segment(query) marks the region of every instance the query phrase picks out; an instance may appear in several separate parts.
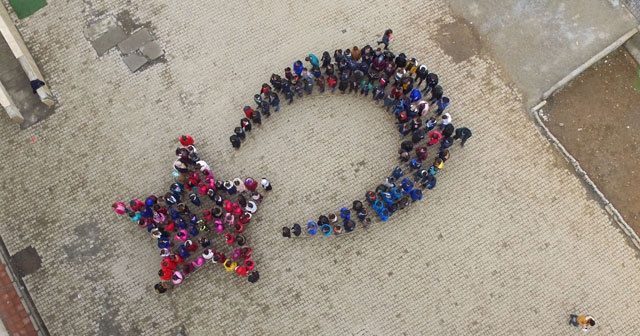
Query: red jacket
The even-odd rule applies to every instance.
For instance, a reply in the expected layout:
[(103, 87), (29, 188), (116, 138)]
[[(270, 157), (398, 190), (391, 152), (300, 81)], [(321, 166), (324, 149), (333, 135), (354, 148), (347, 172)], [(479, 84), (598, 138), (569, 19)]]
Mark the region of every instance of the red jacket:
[(172, 274), (173, 272), (170, 270), (166, 268), (164, 268), (161, 270), (165, 273), (159, 277), (161, 278), (159, 279), (166, 281), (171, 280)]
[(246, 189), (247, 189), (252, 192), (255, 191), (258, 185), (258, 182), (255, 180), (251, 178), (246, 178), (244, 184)]
[[(164, 269), (168, 269), (172, 271), (176, 269), (177, 268), (177, 264), (172, 260), (168, 257), (164, 257), (161, 263), (161, 267)], [(173, 272), (168, 272), (171, 273)], [(167, 273), (166, 271), (165, 273)]]
[(145, 204), (141, 201), (137, 199), (132, 200), (133, 204), (132, 205), (130, 201), (130, 208), (135, 212), (139, 211), (141, 208), (145, 206)]
[(440, 132), (436, 131), (433, 131), (428, 134), (429, 139), (430, 139), (428, 143), (429, 146), (435, 145), (437, 143), (442, 139), (442, 135)]
[(244, 109), (243, 107), (243, 111), (248, 119), (251, 119), (252, 114), (254, 111), (251, 107), (247, 106)]
[(182, 146), (186, 147), (194, 144), (194, 140), (191, 136), (187, 135), (184, 135), (180, 137), (179, 140)]

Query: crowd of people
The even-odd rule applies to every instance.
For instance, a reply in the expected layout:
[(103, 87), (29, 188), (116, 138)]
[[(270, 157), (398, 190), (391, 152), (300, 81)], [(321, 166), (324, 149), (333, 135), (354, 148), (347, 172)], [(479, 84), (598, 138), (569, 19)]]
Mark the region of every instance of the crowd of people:
[[(450, 148), (458, 139), (462, 148), (473, 133), (468, 127), (454, 127), (452, 114), (446, 109), (452, 101), (445, 95), (438, 75), (428, 69), (427, 65), (401, 52), (396, 55), (388, 48), (394, 33), (388, 28), (376, 44), (385, 45), (383, 49), (369, 45), (335, 50), (332, 55), (325, 50), (320, 58), (311, 53), (302, 60), (296, 60), (291, 67), (285, 67), (283, 76), (273, 73), (268, 83), (263, 83), (258, 94), (253, 95), (255, 107), (248, 105), (243, 108), (244, 116), (230, 138), (231, 145), (238, 150), (253, 125), (261, 125), (263, 116), (268, 118), (272, 112), (280, 111), (280, 94), (290, 105), (295, 100), (316, 92), (321, 94), (327, 91), (368, 96), (377, 104), (381, 102), (384, 109), (394, 115), (398, 131), (402, 138), (408, 138), (400, 144), (399, 159), (406, 167), (397, 166), (389, 177), (374, 190), (366, 193), (366, 204), (359, 200), (354, 201), (352, 207), (340, 209), (339, 214), (322, 215), (315, 221), (308, 222), (306, 228), (296, 224), (282, 228), (283, 237), (300, 236), (303, 231), (312, 236), (320, 233), (325, 236), (336, 235), (354, 230), (356, 226), (352, 213), (365, 227), (372, 222), (367, 209), (367, 204), (382, 221), (386, 221), (391, 215), (423, 197), (421, 192), (434, 188), (437, 181), (436, 176), (443, 168), (450, 155)], [(429, 156), (435, 156), (432, 162), (428, 164)]]
[(173, 182), (166, 193), (158, 196), (150, 195), (145, 200), (133, 199), (127, 204), (117, 201), (111, 206), (117, 214), (125, 215), (140, 227), (146, 229), (156, 243), (161, 257), (159, 275), (160, 281), (153, 286), (157, 293), (164, 293), (178, 285), (209, 262), (222, 265), (226, 271), (247, 277), (249, 282), (254, 283), (258, 281), (259, 275), (256, 264), (251, 258), (251, 248), (244, 233), (263, 198), (263, 194), (258, 190), (260, 185), (263, 192), (272, 189), (270, 181), (264, 177), (259, 181), (250, 177), (225, 181), (216, 180), (209, 164), (200, 158), (192, 137), (188, 135), (184, 135), (179, 138), (180, 146), (176, 150), (177, 159), (173, 164)]
[(393, 113), (396, 118), (399, 132), (404, 136), (410, 135), (414, 144), (427, 137), (430, 145), (441, 142), (446, 146), (451, 146), (456, 139), (460, 139), (462, 147), (472, 134), (468, 127), (454, 128), (451, 114), (445, 111), (451, 100), (445, 96), (437, 74), (428, 70), (427, 64), (420, 64), (416, 58), (409, 57), (403, 53), (395, 54), (387, 49), (392, 37), (392, 29), (387, 29), (378, 44), (384, 44), (384, 49), (368, 46), (334, 50), (333, 56), (325, 50), (320, 58), (311, 52), (304, 58), (305, 62), (298, 60), (284, 70), (283, 76), (273, 73), (268, 83), (263, 83), (258, 93), (253, 96), (254, 106), (247, 105), (242, 108), (244, 116), (230, 138), (231, 145), (238, 150), (253, 126), (261, 126), (263, 116), (268, 119), (272, 112), (278, 112), (281, 108), (281, 94), (290, 105), (296, 99), (300, 99), (315, 92), (322, 93), (329, 90), (333, 93), (337, 90), (342, 94), (358, 94), (367, 97), (371, 94), (371, 99), (377, 103), (382, 102), (385, 109)]
[[(338, 212), (319, 216), (318, 221), (309, 221), (304, 229), (300, 224), (282, 227), (282, 236), (289, 238), (303, 234), (328, 236), (351, 232), (356, 228), (356, 219), (365, 228), (371, 224), (372, 212), (382, 221), (386, 221), (396, 212), (423, 198), (423, 191), (436, 187), (436, 177), (450, 157), (450, 148), (458, 139), (462, 148), (472, 134), (468, 127), (454, 128), (451, 114), (446, 110), (450, 103), (436, 73), (429, 71), (426, 65), (401, 53), (396, 55), (388, 49), (393, 31), (386, 30), (377, 45), (384, 44), (384, 49), (367, 46), (335, 50), (333, 56), (326, 50), (319, 59), (315, 54), (308, 54), (304, 59), (308, 64), (298, 60), (284, 70), (284, 77), (274, 73), (254, 96), (255, 108), (248, 105), (243, 108), (244, 115), (230, 139), (233, 148), (239, 148), (254, 125), (261, 125), (262, 118), (280, 110), (280, 93), (290, 105), (294, 100), (312, 94), (315, 86), (318, 94), (327, 91), (368, 96), (377, 104), (381, 102), (384, 109), (394, 115), (400, 136), (408, 139), (401, 142), (398, 153), (400, 164), (373, 190), (365, 192), (365, 202), (354, 200), (350, 208), (343, 207)], [(260, 277), (244, 232), (264, 195), (257, 190), (260, 184), (264, 192), (272, 189), (270, 182), (264, 177), (260, 182), (250, 177), (225, 181), (215, 180), (211, 167), (199, 155), (191, 136), (184, 135), (179, 138), (180, 146), (176, 149), (173, 175), (174, 181), (164, 195), (150, 195), (145, 200), (133, 199), (129, 203), (115, 202), (112, 206), (116, 214), (125, 215), (149, 233), (157, 244), (161, 260), (158, 274), (160, 281), (153, 286), (157, 293), (164, 293), (178, 285), (208, 262), (222, 265), (226, 271), (247, 277), (249, 282), (257, 282)], [(435, 157), (429, 165), (430, 151)]]

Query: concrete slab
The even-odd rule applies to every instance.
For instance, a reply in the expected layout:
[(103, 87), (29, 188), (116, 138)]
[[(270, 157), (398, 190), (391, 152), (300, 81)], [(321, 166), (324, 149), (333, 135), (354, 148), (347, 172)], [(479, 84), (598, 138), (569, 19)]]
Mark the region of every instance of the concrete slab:
[(148, 60), (146, 57), (135, 54), (127, 54), (129, 55), (124, 55), (122, 58), (124, 62), (130, 70), (130, 71), (134, 72), (148, 62)]
[(636, 33), (632, 38), (627, 41), (624, 45), (629, 52), (638, 64), (640, 65), (640, 33)]
[(142, 28), (134, 33), (125, 40), (118, 44), (118, 47), (122, 53), (128, 54), (140, 49), (148, 42), (154, 38), (152, 36), (146, 28)]
[(99, 19), (100, 20), (93, 20), (84, 28), (83, 33), (86, 38), (90, 41), (94, 41), (109, 30), (110, 28), (118, 26), (118, 22), (114, 16), (109, 15)]
[(149, 60), (154, 60), (158, 58), (164, 54), (164, 50), (162, 48), (158, 43), (154, 41), (150, 41), (145, 44), (140, 50), (144, 56), (145, 55)]
[[(54, 111), (53, 107), (50, 107), (41, 102), (37, 94), (34, 94), (31, 88), (29, 79), (20, 65), (19, 61), (15, 58), (10, 48), (4, 39), (0, 38), (0, 68), (0, 82), (2, 82), (8, 94), (11, 98), (17, 109), (22, 115), (23, 119), (20, 123), (21, 128), (26, 128), (51, 115)], [(9, 117), (3, 117), (7, 122), (9, 122)], [(14, 119), (14, 121), (19, 121), (19, 119)]]
[(123, 30), (118, 26), (110, 26), (105, 33), (101, 35), (91, 43), (94, 48), (99, 56), (101, 56), (109, 50), (114, 47), (127, 38), (127, 37)]
[(524, 95), (525, 107), (530, 108), (537, 103), (544, 92), (570, 72), (638, 24), (636, 19), (625, 9), (620, 6), (613, 6), (609, 1), (595, 0), (576, 1), (546, 0), (533, 1), (525, 0), (494, 0), (482, 1), (452, 0), (448, 2), (458, 22), (467, 23), (471, 30), (478, 35), (481, 46), (491, 53), (506, 73), (507, 77)]

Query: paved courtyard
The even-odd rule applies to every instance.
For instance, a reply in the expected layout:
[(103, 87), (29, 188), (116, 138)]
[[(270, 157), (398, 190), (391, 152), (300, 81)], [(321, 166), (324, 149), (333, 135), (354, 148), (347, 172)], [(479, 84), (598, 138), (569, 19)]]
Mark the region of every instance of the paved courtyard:
[[(12, 254), (32, 245), (43, 260), (41, 269), (23, 279), (52, 335), (175, 335), (182, 331), (190, 335), (564, 335), (582, 333), (567, 324), (569, 313), (591, 313), (598, 322), (593, 335), (637, 335), (640, 325), (640, 259), (619, 229), (539, 131), (524, 110), (521, 96), (507, 85), (491, 56), (471, 53), (464, 59), (447, 55), (433, 36), (456, 19), (441, 1), (403, 1), (390, 8), (387, 2), (351, 0), (328, 6), (323, 2), (265, 1), (217, 2), (185, 1), (94, 1), (56, 1), (18, 25), (61, 104), (52, 117), (22, 132), (3, 115), (0, 120), (3, 199), (12, 201), (0, 209), (0, 234)], [(395, 31), (392, 49), (418, 58), (440, 75), (456, 126), (469, 126), (475, 133), (463, 150), (456, 146), (436, 186), (422, 201), (382, 223), (339, 237), (284, 240), (280, 235), (281, 226), (312, 219), (349, 204), (393, 170), (400, 140), (390, 116), (366, 98), (318, 93), (285, 107), (251, 133), (240, 151), (232, 150), (227, 137), (242, 115), (241, 110), (267, 78), (308, 53), (373, 43), (388, 26)], [(110, 203), (167, 190), (178, 134), (191, 133), (218, 177), (269, 176), (274, 186), (247, 232), (262, 277), (255, 285), (209, 264), (169, 295), (157, 296), (152, 290), (158, 268), (157, 250), (148, 234), (112, 212)], [(164, 47), (167, 60), (131, 74), (115, 48), (99, 58), (82, 31), (88, 23), (106, 15), (122, 15), (126, 10), (136, 24), (144, 24)]]

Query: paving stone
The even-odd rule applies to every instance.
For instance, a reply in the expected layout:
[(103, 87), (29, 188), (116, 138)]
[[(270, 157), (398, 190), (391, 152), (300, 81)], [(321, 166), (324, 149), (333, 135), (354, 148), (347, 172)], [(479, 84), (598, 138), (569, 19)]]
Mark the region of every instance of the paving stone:
[(91, 42), (92, 46), (97, 51), (98, 56), (102, 56), (109, 50), (127, 38), (123, 30), (118, 26), (110, 26), (106, 32)]
[(164, 52), (162, 48), (158, 43), (154, 41), (150, 41), (145, 44), (141, 49), (142, 54), (146, 56), (149, 60), (154, 60), (158, 58), (164, 54)]
[(146, 57), (135, 54), (127, 54), (129, 55), (124, 55), (123, 54), (122, 59), (127, 66), (130, 70), (132, 72), (134, 72), (144, 65), (148, 60)]
[[(487, 56), (476, 55), (456, 64), (431, 37), (456, 18), (444, 2), (409, 0), (390, 5), (349, 0), (327, 5), (323, 2), (277, 1), (260, 3), (211, 2), (106, 0), (102, 1), (53, 1), (45, 8), (52, 13), (65, 13), (64, 21), (52, 14), (21, 22), (20, 29), (60, 101), (56, 115), (22, 132), (5, 117), (0, 130), (6, 140), (0, 143), (5, 198), (12, 206), (0, 207), (0, 233), (11, 255), (30, 245), (38, 251), (43, 266), (23, 279), (51, 335), (173, 335), (182, 330), (191, 335), (567, 335), (581, 332), (567, 324), (570, 313), (592, 313), (598, 321), (594, 334), (637, 335), (640, 290), (638, 253), (544, 137), (524, 111), (520, 95), (505, 82), (497, 63)], [(262, 83), (311, 51), (320, 57), (323, 51), (375, 43), (386, 28), (395, 30), (391, 49), (417, 58), (440, 76), (455, 126), (468, 126), (475, 132), (463, 150), (456, 144), (435, 189), (425, 192), (424, 199), (381, 223), (337, 237), (285, 239), (278, 234), (283, 225), (308, 222), (361, 198), (397, 165), (397, 149), (400, 142), (393, 116), (367, 97), (316, 92), (287, 105), (281, 94), (282, 108), (249, 133), (240, 150), (232, 150), (228, 138)], [(185, 132), (195, 137), (200, 155), (211, 165), (216, 177), (268, 176), (274, 185), (246, 231), (262, 278), (254, 285), (210, 263), (166, 296), (153, 293), (161, 260), (148, 233), (110, 209), (111, 202), (168, 190), (177, 137)], [(77, 29), (85, 25), (88, 2), (96, 14), (135, 9), (135, 19), (153, 22), (153, 31), (164, 38), (167, 61), (137, 73), (127, 72), (118, 57), (89, 58), (87, 42)], [(537, 323), (514, 323), (518, 316), (532, 317)], [(430, 146), (428, 163), (437, 153)]]
[(93, 41), (105, 33), (111, 28), (119, 26), (117, 21), (115, 17), (111, 15), (109, 15), (97, 20), (93, 20), (85, 27), (83, 32), (85, 36), (89, 41)]
[(152, 36), (146, 28), (142, 28), (134, 33), (125, 40), (118, 44), (118, 47), (123, 53), (128, 54), (140, 49), (149, 41), (150, 41), (154, 38)]

